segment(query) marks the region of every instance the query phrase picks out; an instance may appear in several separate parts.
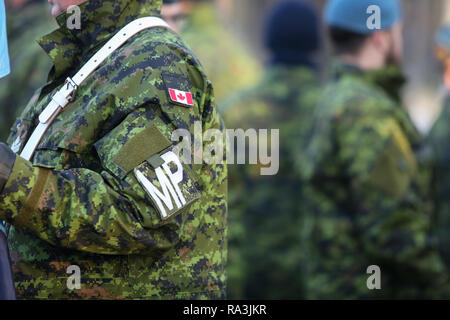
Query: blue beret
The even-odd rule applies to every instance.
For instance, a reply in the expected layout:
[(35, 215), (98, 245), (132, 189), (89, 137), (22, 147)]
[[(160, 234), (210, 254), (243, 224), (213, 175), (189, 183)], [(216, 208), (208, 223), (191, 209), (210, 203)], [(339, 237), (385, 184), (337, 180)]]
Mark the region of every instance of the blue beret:
[(311, 52), (317, 50), (320, 44), (319, 23), (317, 15), (313, 7), (308, 4), (298, 0), (286, 0), (279, 3), (275, 4), (269, 13), (266, 19), (265, 32), (265, 44), (272, 51), (291, 51), (295, 56), (299, 52)]
[(380, 29), (383, 30), (391, 28), (395, 23), (401, 19), (402, 15), (401, 5), (398, 0), (329, 0), (325, 10), (325, 23), (330, 26), (337, 27), (349, 31), (361, 34), (369, 34), (377, 30), (373, 30), (368, 27), (369, 18), (373, 15), (372, 11), (368, 11), (369, 7), (375, 5), (380, 8)]

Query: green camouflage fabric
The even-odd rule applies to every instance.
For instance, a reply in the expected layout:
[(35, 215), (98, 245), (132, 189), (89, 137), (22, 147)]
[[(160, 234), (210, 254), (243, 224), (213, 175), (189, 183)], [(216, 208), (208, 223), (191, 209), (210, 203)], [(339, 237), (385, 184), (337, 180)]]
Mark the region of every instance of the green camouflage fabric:
[[(435, 232), (435, 222), (428, 194), (429, 181), (416, 154), (421, 147), (421, 138), (407, 114), (394, 99), (399, 96), (392, 88), (388, 95), (382, 88), (399, 82), (390, 79), (400, 78), (390, 68), (371, 72), (363, 72), (355, 67), (337, 64), (334, 78), (324, 90), (315, 112), (314, 129), (307, 147), (300, 151), (296, 166), (304, 182), (313, 191), (308, 199), (312, 210), (308, 213), (312, 218), (309, 254), (310, 261), (307, 290), (309, 299), (377, 299), (448, 298), (448, 286), (445, 265), (440, 255)], [(381, 290), (369, 289), (367, 285), (376, 283), (368, 272), (368, 266), (379, 266), (381, 273)]]
[(215, 10), (213, 1), (201, 2), (195, 5), (188, 19), (186, 27), (181, 32), (182, 37), (190, 47), (196, 53), (205, 69), (206, 73), (208, 77), (214, 85), (215, 96), (220, 110), (223, 102), (236, 92), (253, 87), (261, 80), (262, 68), (255, 58), (251, 56), (244, 46), (231, 35), (221, 23)]
[(319, 81), (315, 71), (307, 66), (294, 66), (274, 65), (269, 67), (261, 83), (254, 88), (238, 94), (224, 105), (224, 116), (228, 128), (259, 129), (279, 129), (280, 138), (279, 171), (275, 176), (261, 176), (260, 165), (229, 165), (230, 177), (230, 204), (228, 284), (228, 297), (236, 299), (305, 299), (303, 271), (307, 261), (307, 253), (304, 247), (304, 237), (307, 233), (302, 231), (306, 224), (303, 215), (302, 197), (303, 193), (300, 181), (295, 174), (294, 163), (298, 140), (306, 140), (312, 126), (311, 118), (320, 90)]
[[(163, 187), (162, 168), (168, 169), (174, 176), (173, 163), (159, 162), (176, 146), (171, 141), (172, 132), (176, 129), (192, 131), (197, 120), (203, 129), (225, 130), (215, 107), (212, 85), (206, 78), (197, 60), (174, 32), (164, 28), (152, 28), (140, 32), (114, 53), (80, 86), (70, 106), (56, 118), (38, 147), (31, 163), (18, 156), (11, 175), (0, 197), (0, 217), (10, 225), (8, 237), (18, 297), (24, 299), (217, 299), (225, 297), (225, 286), (227, 198), (227, 163), (211, 165), (203, 163), (192, 165), (184, 163), (177, 173), (182, 173), (182, 182), (179, 186), (188, 203), (167, 219), (162, 219), (155, 201), (138, 181), (138, 170), (156, 188)], [(55, 64), (49, 75), (50, 82), (40, 90), (37, 101), (28, 105), (15, 125), (8, 142), (20, 150), (36, 125), (38, 116), (67, 77), (74, 75), (94, 53), (123, 26), (139, 17), (160, 15), (161, 0), (90, 0), (81, 5), (81, 30), (67, 30), (66, 26), (67, 12), (56, 17), (60, 28), (38, 41)], [(168, 87), (192, 93), (195, 106), (188, 107), (171, 102)], [(67, 284), (70, 280), (66, 269), (72, 265), (79, 266), (81, 273), (81, 288), (71, 290)], [(163, 184), (172, 191), (171, 203), (179, 201), (172, 185)]]
[(438, 119), (434, 125), (427, 138), (427, 150), (426, 154), (428, 157), (430, 166), (433, 170), (432, 181), (432, 187), (433, 199), (436, 205), (435, 208), (438, 221), (438, 226), (439, 238), (444, 257), (447, 258), (446, 262), (450, 264), (450, 239), (448, 229), (450, 225), (450, 203), (449, 199), (450, 181), (450, 150), (449, 146), (450, 130), (450, 98), (448, 95), (444, 102), (443, 109)]
[(11, 74), (0, 80), (0, 140), (5, 141), (9, 135), (10, 129), (15, 119), (21, 112), (36, 89), (46, 82), (51, 65), (47, 55), (42, 50), (35, 40), (38, 37), (48, 33), (57, 27), (50, 13), (48, 2), (40, 1), (24, 5), (24, 7), (14, 10), (7, 7), (7, 22), (8, 40), (11, 68)]

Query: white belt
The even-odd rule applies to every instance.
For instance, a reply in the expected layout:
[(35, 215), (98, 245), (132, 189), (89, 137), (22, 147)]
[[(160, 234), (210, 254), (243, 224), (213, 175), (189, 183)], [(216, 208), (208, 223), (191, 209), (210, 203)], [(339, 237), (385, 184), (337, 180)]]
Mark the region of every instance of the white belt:
[(62, 88), (53, 96), (51, 101), (39, 116), (39, 123), (26, 144), (20, 156), (26, 160), (30, 161), (43, 136), (58, 114), (63, 111), (72, 99), (78, 87), (95, 71), (106, 58), (136, 34), (145, 29), (159, 27), (170, 28), (168, 24), (163, 20), (157, 17), (144, 17), (133, 21), (124, 27), (99, 50), (72, 78), (68, 77), (65, 82)]

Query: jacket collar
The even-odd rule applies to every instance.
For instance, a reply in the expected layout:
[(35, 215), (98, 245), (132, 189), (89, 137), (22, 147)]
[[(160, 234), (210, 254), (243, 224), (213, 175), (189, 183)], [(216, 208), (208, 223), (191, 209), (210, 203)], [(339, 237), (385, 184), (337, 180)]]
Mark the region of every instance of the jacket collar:
[(334, 72), (334, 76), (336, 80), (349, 75), (384, 92), (390, 99), (396, 107), (391, 109), (394, 115), (409, 138), (409, 139), (414, 149), (421, 143), (422, 139), (420, 133), (418, 132), (411, 119), (408, 112), (402, 107), (401, 94), (401, 90), (406, 82), (406, 79), (398, 66), (390, 65), (382, 69), (370, 71), (365, 71), (353, 65), (349, 65), (335, 60)]
[(351, 75), (360, 79), (364, 82), (380, 89), (394, 101), (398, 104), (401, 104), (401, 91), (407, 81), (400, 67), (393, 65), (389, 65), (383, 68), (377, 70), (365, 71), (354, 65), (349, 65), (338, 60), (334, 62), (332, 70), (334, 79), (337, 80), (346, 75)]
[(77, 68), (81, 64), (85, 62), (107, 41), (119, 30), (130, 22), (138, 18), (148, 16), (160, 16), (160, 12), (162, 4), (162, 0), (88, 0), (78, 6), (81, 13), (80, 19), (81, 23), (81, 29), (71, 29), (67, 28), (67, 21), (72, 21), (74, 12), (69, 13), (65, 12), (56, 17), (59, 28), (51, 33), (37, 40), (40, 45), (46, 52), (52, 60), (54, 65), (50, 75), (50, 80), (65, 76), (73, 67)]

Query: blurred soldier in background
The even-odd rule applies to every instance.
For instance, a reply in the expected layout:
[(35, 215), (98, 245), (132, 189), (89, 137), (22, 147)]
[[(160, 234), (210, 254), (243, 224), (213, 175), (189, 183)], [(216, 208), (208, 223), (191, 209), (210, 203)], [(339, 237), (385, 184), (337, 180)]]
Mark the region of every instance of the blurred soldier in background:
[(445, 257), (450, 257), (450, 239), (448, 227), (450, 224), (450, 202), (449, 198), (450, 186), (450, 95), (448, 94), (450, 89), (450, 25), (446, 25), (439, 29), (436, 35), (436, 55), (443, 68), (444, 73), (443, 82), (446, 92), (443, 108), (440, 116), (429, 134), (427, 141), (427, 145), (431, 151), (431, 162), (433, 170), (432, 190), (436, 206), (436, 210), (438, 221), (439, 238), (442, 244), (442, 249)]
[(299, 170), (302, 175), (316, 191), (314, 199), (309, 197), (310, 202), (315, 201), (314, 222), (311, 237), (312, 247), (310, 257), (313, 264), (308, 280), (308, 298), (327, 299), (378, 298), (386, 299), (447, 297), (448, 285), (445, 274), (445, 267), (432, 232), (434, 228), (427, 192), (429, 182), (422, 178), (415, 152), (422, 141), (407, 113), (398, 103), (398, 75), (386, 68), (390, 63), (399, 64), (402, 56), (402, 36), (401, 9), (398, 0), (330, 0), (327, 6), (325, 18), (339, 61), (334, 68), (333, 79), (324, 91), (317, 107), (314, 134), (306, 150), (299, 150)]
[(264, 299), (300, 299), (305, 297), (303, 271), (306, 253), (302, 246), (302, 194), (299, 181), (292, 172), (294, 152), (298, 152), (298, 140), (305, 140), (311, 126), (310, 118), (319, 95), (319, 84), (314, 56), (320, 45), (318, 20), (314, 9), (300, 1), (288, 0), (276, 5), (268, 16), (265, 31), (265, 45), (271, 54), (271, 59), (267, 66), (263, 79), (255, 88), (239, 93), (224, 104), (224, 114), (228, 128), (280, 129), (280, 169), (276, 176), (261, 176), (259, 165), (231, 166), (230, 193), (234, 199), (230, 206), (230, 260), (228, 270), (229, 298)]
[(206, 73), (213, 84), (216, 99), (219, 109), (221, 109), (221, 101), (232, 93), (252, 86), (259, 80), (261, 68), (256, 58), (252, 57), (236, 39), (227, 31), (223, 25), (215, 7), (220, 3), (220, 0), (181, 0), (181, 4), (176, 5), (172, 4), (179, 1), (165, 0), (165, 9), (163, 12), (163, 18), (171, 21), (175, 28), (180, 28), (181, 36), (197, 55), (205, 69)]
[(12, 72), (10, 76), (4, 79), (0, 80), (0, 141), (6, 140), (15, 117), (19, 115), (22, 109), (26, 104), (37, 88), (46, 82), (46, 77), (51, 66), (50, 61), (38, 44), (35, 39), (42, 35), (48, 33), (57, 27), (49, 13), (47, 1), (37, 0), (6, 0), (8, 14), (7, 18), (8, 34), (11, 63)]

